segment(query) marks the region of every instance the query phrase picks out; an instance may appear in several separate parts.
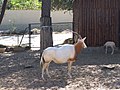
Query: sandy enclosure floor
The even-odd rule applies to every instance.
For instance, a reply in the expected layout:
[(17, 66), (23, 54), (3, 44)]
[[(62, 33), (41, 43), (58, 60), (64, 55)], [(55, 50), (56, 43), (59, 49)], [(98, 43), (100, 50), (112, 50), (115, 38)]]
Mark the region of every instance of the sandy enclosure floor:
[(52, 78), (50, 80), (45, 74), (46, 81), (43, 81), (41, 78), (41, 69), (39, 65), (39, 61), (40, 56), (39, 55), (40, 51), (31, 51), (12, 53), (8, 53), (0, 54), (0, 90), (115, 90), (120, 89), (120, 52), (119, 50), (115, 52), (116, 53), (112, 55), (108, 54), (104, 54), (104, 50), (103, 50), (100, 48), (86, 48), (88, 49), (82, 51), (81, 54), (78, 55), (77, 60), (73, 65), (72, 68), (72, 74), (73, 78), (71, 79), (68, 78), (67, 71), (67, 64), (60, 64), (51, 63), (50, 66), (49, 71)]

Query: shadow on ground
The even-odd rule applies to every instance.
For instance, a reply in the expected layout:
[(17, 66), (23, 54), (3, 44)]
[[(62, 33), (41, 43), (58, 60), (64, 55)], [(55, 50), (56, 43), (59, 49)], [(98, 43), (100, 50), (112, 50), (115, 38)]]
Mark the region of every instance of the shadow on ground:
[[(120, 65), (119, 67), (120, 62), (119, 57), (120, 59), (120, 55), (119, 51), (116, 51), (115, 54), (112, 55), (108, 54), (104, 54), (104, 50), (103, 50), (100, 48), (89, 48), (87, 49), (82, 51), (82, 53), (77, 56), (77, 60), (73, 65), (72, 76), (74, 77), (71, 79), (69, 79), (67, 75), (67, 64), (63, 64), (59, 65), (52, 62), (50, 65), (49, 71), (52, 78), (50, 79), (46, 76), (45, 75), (46, 80), (44, 82), (41, 78), (41, 70), (39, 64), (39, 60), (40, 56), (39, 55), (39, 51), (30, 51), (24, 52), (10, 53), (0, 54), (0, 88), (3, 89), (15, 89), (19, 90), (23, 89), (38, 89), (42, 90), (51, 89), (56, 89), (65, 88), (68, 90), (71, 88), (71, 90), (77, 88), (86, 90), (91, 88), (100, 87), (102, 87), (98, 85), (102, 85), (103, 87), (112, 88), (119, 88), (120, 86), (120, 82), (118, 82), (120, 77), (120, 75), (118, 75), (118, 71), (120, 70)], [(101, 66), (106, 65), (114, 65), (115, 63), (115, 70), (109, 71), (103, 70), (102, 71)], [(104, 82), (108, 80), (109, 81), (114, 83), (106, 83)], [(113, 82), (112, 80), (115, 80), (116, 77), (116, 81)], [(94, 84), (92, 86), (90, 83), (90, 82)], [(108, 71), (110, 74), (111, 75), (108, 75)], [(117, 85), (117, 86), (114, 85), (118, 84)], [(113, 87), (110, 86), (113, 85)]]

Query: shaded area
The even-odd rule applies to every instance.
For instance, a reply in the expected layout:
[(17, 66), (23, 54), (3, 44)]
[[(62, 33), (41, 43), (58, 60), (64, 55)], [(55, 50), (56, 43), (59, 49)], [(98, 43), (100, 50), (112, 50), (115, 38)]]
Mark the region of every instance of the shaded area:
[[(40, 51), (29, 51), (25, 52), (9, 53), (0, 54), (0, 89), (6, 90), (8, 89), (17, 90), (21, 90), (37, 89), (44, 90), (48, 89), (53, 90), (55, 89), (56, 90), (64, 89), (69, 90), (78, 90), (99, 89), (97, 88), (104, 89), (119, 89), (120, 87), (120, 62), (119, 57), (120, 59), (120, 55), (119, 51), (116, 51), (115, 54), (112, 55), (108, 54), (104, 54), (104, 49), (97, 49), (99, 48), (89, 49), (90, 48), (87, 49), (82, 51), (82, 53), (78, 55), (77, 60), (73, 65), (72, 70), (72, 74), (73, 78), (71, 79), (68, 78), (67, 71), (67, 64), (56, 64), (52, 62), (50, 65), (49, 71), (52, 78), (50, 80), (45, 74), (46, 81), (43, 81), (41, 78), (41, 70), (39, 65)], [(113, 68), (114, 69), (109, 69), (109, 68)]]
[(111, 49), (108, 49), (108, 54), (105, 54), (105, 52), (104, 47), (94, 47), (96, 48), (92, 47), (88, 47), (88, 48), (83, 50), (82, 53), (79, 54), (77, 59), (78, 59), (76, 63), (80, 65), (103, 65), (107, 64), (105, 65), (110, 64), (120, 64), (120, 50), (116, 49), (114, 54), (112, 56), (111, 53)]

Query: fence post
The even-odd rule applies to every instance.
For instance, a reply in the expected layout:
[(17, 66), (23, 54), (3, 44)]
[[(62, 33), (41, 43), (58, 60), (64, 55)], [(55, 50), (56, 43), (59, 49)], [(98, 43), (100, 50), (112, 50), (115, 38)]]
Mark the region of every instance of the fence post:
[(40, 34), (40, 48), (42, 52), (45, 48), (46, 48), (50, 46), (53, 46), (53, 42), (52, 38), (51, 34), (52, 36), (52, 26), (42, 26)]
[(29, 46), (31, 49), (31, 24), (29, 24)]

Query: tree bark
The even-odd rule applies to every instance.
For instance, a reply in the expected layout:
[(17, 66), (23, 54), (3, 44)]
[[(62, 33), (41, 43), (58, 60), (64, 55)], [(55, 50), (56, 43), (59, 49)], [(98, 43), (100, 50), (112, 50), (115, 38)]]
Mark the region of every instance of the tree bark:
[(3, 2), (1, 11), (0, 16), (0, 25), (4, 16), (5, 10), (7, 4), (7, 0), (4, 0)]
[(51, 1), (52, 0), (42, 0), (42, 9), (40, 21), (41, 25), (40, 41), (40, 48), (42, 52), (45, 48), (52, 46), (53, 46), (52, 31), (52, 21), (50, 15)]

